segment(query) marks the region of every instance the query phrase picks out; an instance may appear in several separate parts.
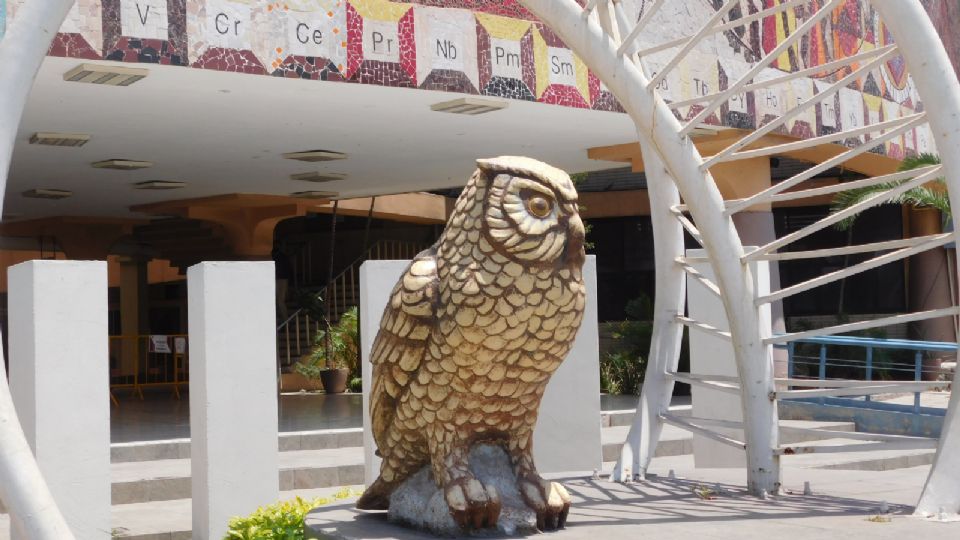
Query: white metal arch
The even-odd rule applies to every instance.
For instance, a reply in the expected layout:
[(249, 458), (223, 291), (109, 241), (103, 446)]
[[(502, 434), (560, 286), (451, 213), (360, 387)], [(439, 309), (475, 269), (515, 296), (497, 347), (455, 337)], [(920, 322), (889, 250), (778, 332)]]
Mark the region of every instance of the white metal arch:
[[(74, 0), (31, 0), (23, 5), (0, 43), (0, 121), (0, 212), (5, 193), (15, 138), (27, 98), (39, 68)], [(0, 374), (0, 497), (12, 517), (11, 522), (27, 538), (43, 540), (74, 539), (44, 480), (25, 436), (14, 408), (6, 377)]]
[[(851, 73), (708, 159), (704, 160), (687, 136), (695, 126), (739, 91), (782, 83), (804, 73), (794, 73), (766, 82), (753, 82), (760, 71), (841, 4), (841, 0), (827, 0), (814, 4), (800, 0), (786, 0), (778, 5), (727, 23), (724, 18), (740, 1), (728, 0), (705, 21), (694, 21), (698, 30), (685, 37), (640, 50), (637, 40), (665, 0), (646, 1), (641, 16), (629, 0), (587, 0), (583, 6), (574, 0), (521, 0), (535, 15), (563, 39), (614, 94), (635, 123), (647, 168), (651, 202), (654, 225), (658, 286), (654, 332), (646, 380), (634, 422), (613, 477), (621, 481), (643, 474), (651, 459), (664, 421), (678, 421), (666, 415), (674, 379), (695, 384), (711, 384), (709, 378), (676, 373), (678, 325), (683, 324), (719, 335), (717, 331), (682, 316), (682, 276), (692, 270), (683, 258), (677, 232), (680, 225), (692, 234), (709, 253), (717, 282), (710, 285), (721, 295), (730, 326), (729, 338), (736, 356), (744, 424), (748, 488), (755, 494), (778, 491), (780, 482), (776, 398), (810, 391), (776, 392), (770, 346), (803, 336), (837, 334), (872, 327), (958, 314), (957, 307), (826, 328), (774, 338), (760, 324), (759, 307), (768, 303), (958, 239), (956, 233), (895, 242), (888, 246), (851, 246), (848, 252), (891, 251), (845, 270), (760, 297), (754, 289), (748, 263), (754, 260), (776, 260), (776, 249), (941, 175), (946, 178), (952, 202), (960, 202), (960, 85), (934, 28), (918, 0), (872, 0), (898, 44), (882, 47), (816, 68), (854, 66)], [(862, 128), (847, 130), (824, 138), (753, 150), (741, 149), (866, 73), (897, 53), (905, 59), (927, 111), (937, 111), (932, 116), (921, 113)], [(731, 81), (727, 90), (687, 102), (668, 104), (658, 95), (657, 86), (705, 37), (801, 4), (820, 6), (737, 81)], [(756, 204), (824, 194), (893, 180), (901, 183), (886, 193), (752, 251), (746, 253), (731, 219), (734, 214)], [(859, 181), (856, 185), (783, 194), (820, 171), (842, 163), (925, 122), (929, 122), (943, 161), (941, 166)], [(881, 134), (812, 169), (742, 200), (724, 201), (711, 175), (709, 167), (722, 162), (774, 154), (869, 133)], [(937, 457), (916, 512), (923, 514), (960, 512), (960, 437), (958, 393), (954, 391), (939, 443)], [(652, 78), (643, 67), (644, 55), (673, 50), (670, 60)], [(672, 108), (699, 102), (705, 106), (692, 120), (682, 124), (672, 113)], [(708, 423), (686, 421), (682, 426), (709, 436)], [(873, 446), (913, 443), (888, 436)], [(833, 395), (866, 391), (846, 385)], [(686, 204), (678, 206), (678, 190)]]

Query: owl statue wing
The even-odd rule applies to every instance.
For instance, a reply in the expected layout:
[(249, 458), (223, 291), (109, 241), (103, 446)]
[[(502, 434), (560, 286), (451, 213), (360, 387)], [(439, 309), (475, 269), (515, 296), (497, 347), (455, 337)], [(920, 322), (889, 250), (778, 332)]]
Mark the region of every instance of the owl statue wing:
[(439, 284), (436, 266), (436, 248), (431, 248), (421, 253), (414, 259), (392, 291), (382, 319), (379, 331), (372, 347), (373, 381), (371, 389), (371, 416), (374, 437), (379, 447), (383, 449), (386, 441), (382, 440), (393, 422), (397, 404), (405, 391), (409, 382), (414, 378), (428, 353), (428, 341), (436, 322), (436, 309), (439, 293)]

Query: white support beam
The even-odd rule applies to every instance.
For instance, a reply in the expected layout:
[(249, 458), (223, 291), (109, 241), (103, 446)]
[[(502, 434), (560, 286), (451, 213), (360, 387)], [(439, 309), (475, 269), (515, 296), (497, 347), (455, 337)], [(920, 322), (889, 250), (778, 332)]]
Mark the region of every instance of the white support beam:
[(262, 505), (274, 502), (279, 498), (278, 460), (278, 407), (276, 387), (276, 323), (274, 267), (272, 262), (204, 262), (188, 268), (189, 350), (191, 365), (190, 402), (193, 539), (210, 540), (224, 538), (230, 517), (250, 514)]
[(730, 156), (739, 149), (760, 139), (788, 121), (830, 97), (860, 78), (869, 71), (879, 66), (884, 61), (895, 54), (897, 48), (892, 45), (887, 47), (886, 52), (864, 64), (827, 88), (787, 111), (787, 112), (746, 135), (705, 161), (701, 167), (704, 171), (716, 164), (730, 160)]
[(703, 245), (703, 239), (698, 229), (683, 213), (676, 209), (672, 209), (673, 214), (685, 230), (701, 245)]
[[(938, 164), (930, 166), (873, 177), (816, 188), (779, 193), (769, 198), (767, 202), (771, 204), (781, 202), (821, 196), (886, 183), (893, 183), (919, 176), (940, 167)], [(741, 202), (746, 199), (728, 200), (728, 206)]]
[[(862, 61), (867, 60), (884, 53), (892, 46), (877, 48), (812, 67), (792, 72), (770, 79), (745, 85), (740, 91), (747, 92), (762, 88), (783, 84), (795, 79), (805, 77), (813, 77), (826, 72), (831, 72)], [(719, 96), (719, 92), (717, 92), (667, 104), (672, 110), (712, 100)], [(786, 5), (782, 3), (779, 7)]]
[(939, 235), (932, 235), (895, 240), (833, 248), (805, 251), (769, 253), (758, 258), (758, 260), (779, 261), (799, 260), (830, 257), (873, 252), (916, 246), (945, 237), (951, 237), (952, 233), (943, 233)]
[[(788, 0), (783, 3), (731, 21), (720, 25), (713, 26), (708, 34), (715, 34), (738, 28), (757, 20), (774, 15), (787, 10), (808, 1), (809, 0)], [(652, 47), (639, 51), (638, 54), (642, 57), (682, 45), (688, 41), (688, 37), (684, 37), (658, 44)], [(695, 103), (709, 100), (708, 96), (703, 96), (693, 101)], [(671, 108), (675, 107), (671, 104)]]
[[(786, 378), (776, 378), (775, 381), (779, 384), (786, 386), (825, 388), (845, 388), (868, 385), (869, 386), (885, 386), (894, 389), (906, 383), (902, 381), (872, 381), (841, 379), (808, 379)], [(924, 390), (943, 386), (943, 381), (913, 381), (908, 383)]]
[(784, 446), (775, 450), (776, 455), (794, 455), (815, 453), (819, 454), (830, 453), (844, 453), (889, 450), (903, 450), (934, 449), (938, 446), (936, 440), (926, 439), (913, 441), (897, 441), (860, 444), (826, 445), (812, 445)]
[(746, 444), (743, 442), (712, 431), (692, 423), (683, 418), (674, 416), (669, 414), (661, 414), (660, 418), (666, 423), (690, 432), (738, 449), (742, 450), (746, 449)]
[(767, 146), (749, 150), (732, 153), (715, 161), (711, 159), (711, 163), (735, 161), (788, 153), (832, 143), (859, 136), (884, 131), (921, 118), (926, 114), (924, 112), (915, 114), (853, 129), (783, 144)]
[[(635, 42), (657, 11), (665, 4), (665, 0), (654, 0), (652, 4), (645, 9), (640, 19), (630, 32), (625, 37), (619, 47), (616, 54), (620, 56), (627, 54), (632, 56), (636, 52)], [(620, 9), (618, 4), (614, 9)]]
[[(717, 375), (708, 376), (677, 372), (671, 372), (666, 374), (670, 378), (677, 382), (679, 382), (693, 386), (697, 386), (723, 392), (728, 394), (739, 395), (740, 391), (739, 386), (730, 383), (740, 383), (732, 377), (725, 377)], [(723, 420), (717, 420), (719, 423)]]
[(930, 441), (935, 443), (936, 438), (884, 434), (864, 432), (831, 430), (827, 429), (809, 428), (790, 427), (789, 430), (795, 433), (806, 433), (834, 439), (842, 439), (885, 442), (901, 442)]
[(708, 116), (728, 101), (730, 97), (737, 93), (757, 75), (811, 29), (825, 17), (833, 12), (834, 9), (842, 0), (830, 0), (781, 42), (741, 77), (738, 81), (722, 92), (693, 118), (679, 130), (681, 135), (687, 135), (694, 129)]
[(722, 331), (712, 326), (689, 318), (684, 316), (678, 315), (675, 319), (686, 326), (715, 336), (729, 341), (731, 338), (730, 332)]
[[(76, 0), (32, 0), (21, 5), (0, 43), (0, 146), (0, 210), (3, 206), (12, 155), (23, 111), (35, 78), (57, 32)], [(5, 376), (0, 378), (0, 478), (0, 498), (9, 513), (20, 517), (19, 521), (23, 534), (39, 540), (71, 540), (73, 536), (42, 475), (21, 427)]]
[(764, 255), (848, 218), (874, 206), (879, 205), (909, 190), (922, 185), (934, 179), (939, 173), (941, 167), (936, 167), (930, 171), (901, 184), (897, 187), (887, 191), (878, 193), (854, 205), (832, 214), (814, 223), (745, 254), (742, 260), (747, 261), (757, 260)]
[(879, 136), (833, 157), (770, 187), (738, 203), (726, 205), (724, 214), (729, 216), (746, 209), (759, 203), (768, 202), (771, 197), (836, 166), (841, 166), (851, 159), (867, 152), (887, 142), (920, 125), (926, 121), (926, 113), (902, 124), (898, 127)]
[(846, 278), (892, 262), (897, 261), (934, 248), (942, 246), (953, 241), (953, 233), (944, 233), (933, 237), (922, 243), (878, 256), (863, 262), (802, 282), (767, 295), (758, 297), (754, 302), (758, 305), (768, 303), (792, 296), (814, 288)]
[(676, 260), (677, 264), (688, 274), (692, 277), (696, 279), (708, 289), (712, 293), (719, 298), (722, 294), (717, 285), (711, 280), (706, 277), (691, 265), (684, 262), (682, 257), (678, 257)]
[[(647, 88), (656, 88), (659, 84), (686, 56), (699, 42), (702, 38), (714, 32), (718, 22), (734, 7), (740, 4), (740, 0), (727, 0), (727, 2), (708, 19), (695, 34), (687, 38), (683, 38), (683, 46), (651, 80)], [(640, 56), (645, 56), (650, 53), (646, 51), (641, 51)]]
[(863, 396), (885, 393), (909, 393), (923, 391), (929, 389), (929, 385), (913, 383), (914, 382), (903, 382), (897, 385), (871, 385), (866, 381), (863, 386), (854, 386), (837, 388), (799, 390), (782, 390), (776, 392), (776, 399), (783, 399), (826, 397)]
[(929, 319), (960, 315), (960, 307), (952, 307), (899, 315), (827, 327), (807, 331), (784, 334), (764, 339), (764, 344), (773, 345), (808, 338), (846, 333), (878, 327), (888, 326)]

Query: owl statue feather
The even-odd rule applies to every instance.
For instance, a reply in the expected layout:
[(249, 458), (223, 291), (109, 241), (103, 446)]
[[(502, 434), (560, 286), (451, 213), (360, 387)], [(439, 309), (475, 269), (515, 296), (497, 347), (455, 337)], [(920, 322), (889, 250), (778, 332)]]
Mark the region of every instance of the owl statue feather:
[(584, 227), (578, 213), (576, 189), (565, 172), (524, 156), (477, 160), (478, 169), (466, 185), (438, 242), (414, 258), (392, 291), (372, 348), (373, 378), (370, 394), (370, 410), (373, 432), (382, 460), (380, 475), (357, 502), (360, 509), (389, 509), (391, 494), (409, 477), (428, 465), (456, 524), (465, 530), (495, 526), (500, 512), (500, 494), (471, 474), (468, 459), (471, 448), (480, 443), (501, 446), (508, 454), (523, 502), (537, 514), (537, 527), (544, 531), (564, 526), (571, 498), (561, 485), (541, 479), (534, 465), (532, 439), (541, 399), (550, 377), (569, 352), (582, 319), (586, 300), (581, 268), (584, 262)]

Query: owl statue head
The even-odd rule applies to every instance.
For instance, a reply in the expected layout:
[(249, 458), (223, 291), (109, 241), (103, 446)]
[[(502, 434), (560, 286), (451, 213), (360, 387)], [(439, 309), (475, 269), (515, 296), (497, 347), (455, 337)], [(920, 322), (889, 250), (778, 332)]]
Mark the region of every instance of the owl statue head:
[(487, 192), (483, 212), (484, 231), (490, 243), (505, 256), (529, 264), (574, 268), (581, 268), (585, 259), (584, 246), (585, 230), (578, 211), (578, 196), (570, 177), (564, 171), (527, 157), (502, 156), (495, 158), (478, 160), (479, 174), (484, 177)]

